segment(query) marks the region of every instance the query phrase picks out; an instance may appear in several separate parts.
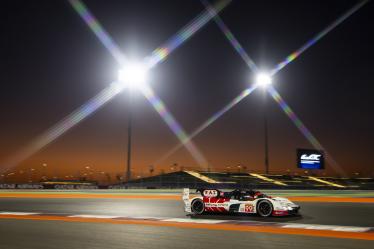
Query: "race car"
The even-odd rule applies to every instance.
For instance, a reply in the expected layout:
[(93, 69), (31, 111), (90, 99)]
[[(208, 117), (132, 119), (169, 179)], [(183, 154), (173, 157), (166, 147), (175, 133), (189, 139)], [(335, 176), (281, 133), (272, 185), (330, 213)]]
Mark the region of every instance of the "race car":
[(237, 189), (233, 191), (225, 192), (215, 189), (199, 189), (196, 191), (202, 195), (190, 198), (190, 190), (186, 187), (183, 191), (183, 199), (185, 206), (185, 212), (189, 214), (193, 214), (197, 215), (205, 213), (234, 213), (257, 214), (263, 217), (276, 216), (283, 216), (294, 215), (298, 213), (300, 206), (285, 198), (267, 196), (259, 191), (251, 190), (245, 190)]

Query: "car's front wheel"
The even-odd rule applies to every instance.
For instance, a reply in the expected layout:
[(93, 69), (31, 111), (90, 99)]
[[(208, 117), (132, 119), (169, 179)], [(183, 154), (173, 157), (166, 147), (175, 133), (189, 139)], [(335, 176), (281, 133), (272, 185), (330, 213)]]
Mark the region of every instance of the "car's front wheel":
[(195, 214), (202, 214), (204, 211), (205, 207), (204, 202), (200, 199), (196, 199), (192, 201), (191, 206), (191, 211)]
[(257, 205), (257, 212), (260, 216), (264, 217), (268, 217), (271, 216), (273, 210), (273, 206), (272, 205), (268, 200), (261, 200)]

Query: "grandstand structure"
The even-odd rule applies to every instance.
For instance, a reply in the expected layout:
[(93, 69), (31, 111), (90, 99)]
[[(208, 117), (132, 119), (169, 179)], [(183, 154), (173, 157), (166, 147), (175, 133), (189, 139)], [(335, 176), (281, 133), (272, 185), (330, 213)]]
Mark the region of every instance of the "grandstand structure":
[(242, 188), (265, 189), (374, 189), (374, 178), (349, 178), (327, 177), (304, 176), (264, 174), (240, 172), (236, 173), (230, 172), (208, 172), (185, 170), (179, 171), (134, 180), (116, 185), (132, 188), (198, 188), (211, 187), (213, 186), (217, 188)]

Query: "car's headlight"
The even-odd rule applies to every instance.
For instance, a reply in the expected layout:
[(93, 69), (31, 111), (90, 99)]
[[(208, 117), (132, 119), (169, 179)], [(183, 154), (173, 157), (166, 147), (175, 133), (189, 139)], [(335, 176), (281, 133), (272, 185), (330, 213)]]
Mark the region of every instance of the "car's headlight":
[(281, 210), (288, 210), (287, 204), (282, 202), (279, 202), (279, 206)]
[(289, 206), (288, 205), (288, 203), (284, 202), (280, 202), (280, 206), (285, 207)]

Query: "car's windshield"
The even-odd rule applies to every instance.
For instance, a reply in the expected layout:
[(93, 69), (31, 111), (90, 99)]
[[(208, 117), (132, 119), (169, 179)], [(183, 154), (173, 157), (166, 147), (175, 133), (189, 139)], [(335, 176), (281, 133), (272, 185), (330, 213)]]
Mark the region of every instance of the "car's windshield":
[(267, 195), (263, 193), (258, 193), (260, 194), (256, 194), (255, 197), (256, 198), (267, 198), (268, 196)]
[(267, 195), (259, 191), (256, 191), (251, 190), (247, 191), (238, 191), (238, 194), (235, 195), (235, 191), (232, 193), (234, 193), (233, 198), (236, 199), (247, 201), (247, 200), (251, 200), (259, 198), (264, 198), (268, 197)]

